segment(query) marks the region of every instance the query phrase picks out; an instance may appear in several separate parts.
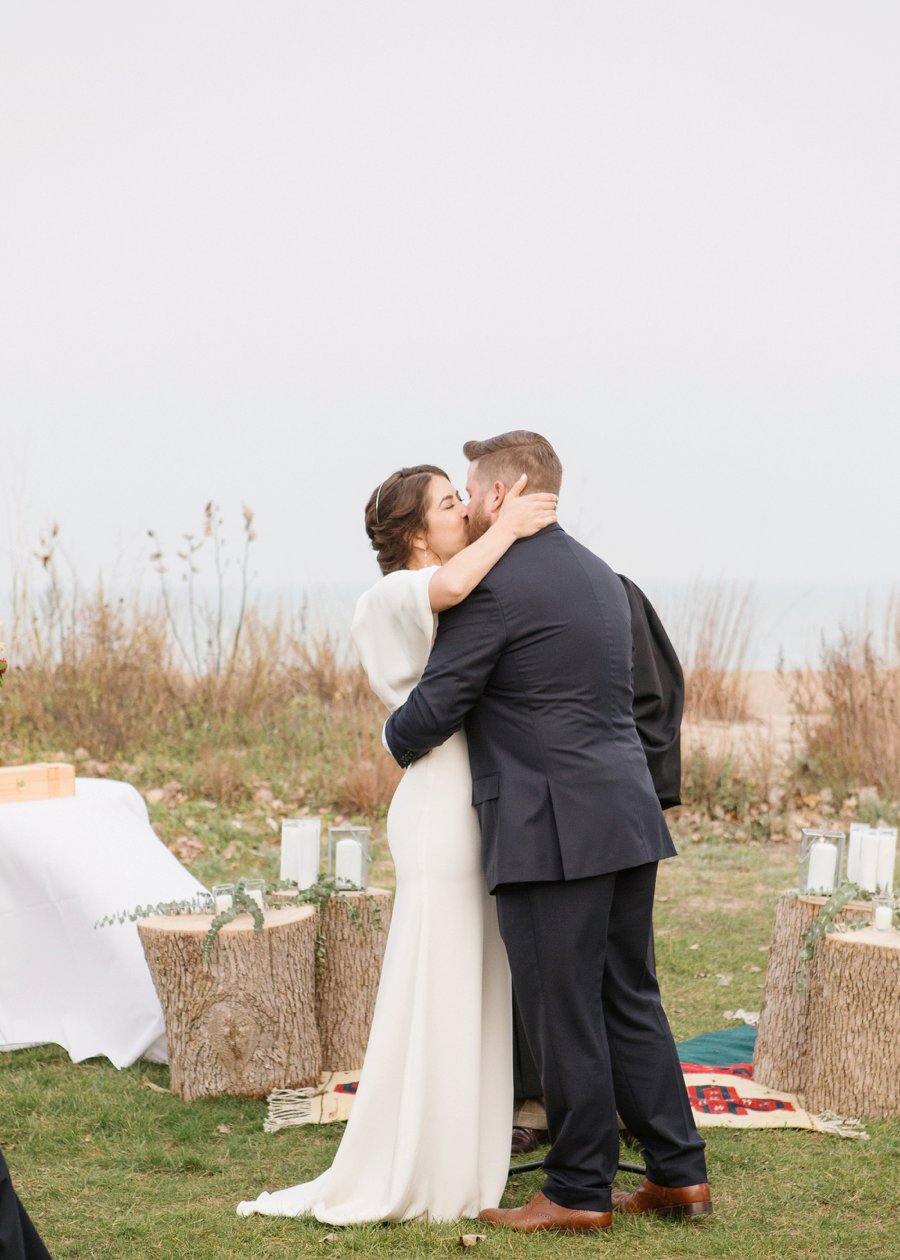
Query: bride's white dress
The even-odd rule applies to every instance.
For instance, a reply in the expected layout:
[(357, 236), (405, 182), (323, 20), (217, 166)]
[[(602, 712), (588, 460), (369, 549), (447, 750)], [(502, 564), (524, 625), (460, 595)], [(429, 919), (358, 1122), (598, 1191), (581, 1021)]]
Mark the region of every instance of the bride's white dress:
[[(239, 1204), (238, 1214), (312, 1215), (324, 1223), (339, 1224), (413, 1219), (454, 1220), (498, 1204), (508, 1175), (512, 1113), (511, 1010), (509, 971), (492, 898), (485, 892), (477, 818), (471, 803), (471, 780), (464, 732), (460, 732), (407, 770), (388, 810), (388, 839), (396, 871), (395, 901), (367, 1054), (350, 1118), (332, 1166), (315, 1180)], [(389, 573), (358, 601), (352, 635), (373, 689), (392, 711), (405, 700), (424, 670), (437, 625), (428, 600), (430, 569)]]

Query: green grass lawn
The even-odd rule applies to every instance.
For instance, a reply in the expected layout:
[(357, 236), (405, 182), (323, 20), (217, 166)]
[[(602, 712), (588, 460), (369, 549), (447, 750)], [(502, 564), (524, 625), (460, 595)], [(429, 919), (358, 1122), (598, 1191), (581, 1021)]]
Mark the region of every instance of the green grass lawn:
[[(262, 1132), (265, 1104), (231, 1098), (185, 1103), (147, 1086), (168, 1084), (166, 1068), (143, 1063), (119, 1072), (103, 1059), (74, 1066), (58, 1048), (46, 1047), (0, 1056), (0, 1139), (20, 1194), (55, 1257), (178, 1258), (456, 1254), (461, 1233), (475, 1230), (473, 1223), (371, 1226), (333, 1230), (316, 1222), (236, 1217), (237, 1200), (313, 1177), (330, 1164), (342, 1126), (294, 1128), (269, 1136)], [(868, 1123), (869, 1142), (844, 1140), (805, 1131), (706, 1131), (716, 1214), (700, 1226), (623, 1217), (610, 1237), (518, 1236), (492, 1231), (478, 1249), (483, 1257), (603, 1253), (632, 1260), (668, 1260), (683, 1256), (831, 1260), (898, 1256), (897, 1183), (900, 1123)], [(793, 847), (740, 845), (719, 839), (681, 841), (682, 857), (662, 866), (656, 919), (658, 968), (673, 1029), (678, 1039), (727, 1025), (725, 1010), (759, 1008), (775, 893), (794, 880)], [(505, 1204), (523, 1203), (540, 1185), (539, 1173), (511, 1179)], [(634, 1179), (622, 1173), (618, 1184), (629, 1187)]]

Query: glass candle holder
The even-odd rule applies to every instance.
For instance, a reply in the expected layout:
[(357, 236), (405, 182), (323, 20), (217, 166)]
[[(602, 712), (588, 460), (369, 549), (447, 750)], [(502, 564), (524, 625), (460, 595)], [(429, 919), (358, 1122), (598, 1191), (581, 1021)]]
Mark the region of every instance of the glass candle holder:
[(339, 889), (366, 889), (368, 885), (369, 847), (370, 828), (366, 827), (343, 826), (328, 828), (328, 870)]
[(262, 911), (266, 908), (265, 892), (266, 888), (265, 881), (260, 878), (242, 878), (239, 882), (239, 886), (246, 896), (257, 904)]
[(844, 832), (813, 829), (802, 829), (799, 887), (801, 893), (829, 896), (840, 883), (843, 866), (843, 853), (846, 836)]
[(890, 931), (893, 924), (893, 897), (886, 895), (878, 895), (873, 900), (873, 908), (872, 923), (873, 927), (880, 931)]
[(224, 911), (232, 908), (234, 899), (235, 887), (233, 883), (214, 884), (211, 890), (214, 912), (218, 914)]

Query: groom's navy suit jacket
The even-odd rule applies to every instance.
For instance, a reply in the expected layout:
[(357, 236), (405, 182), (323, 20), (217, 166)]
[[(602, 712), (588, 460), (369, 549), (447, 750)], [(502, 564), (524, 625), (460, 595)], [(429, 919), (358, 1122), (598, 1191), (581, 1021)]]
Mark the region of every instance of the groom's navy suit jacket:
[(566, 534), (559, 525), (554, 525), (515, 543), (464, 602), (440, 615), (436, 640), (421, 682), (388, 721), (384, 732), (393, 757), (404, 767), (440, 744), (465, 723), (473, 781), (473, 802), (480, 816), (487, 887), (516, 882), (572, 880), (617, 871), (672, 856), (675, 852), (654, 787), (633, 717), (631, 617), (628, 598), (619, 578), (603, 561)]

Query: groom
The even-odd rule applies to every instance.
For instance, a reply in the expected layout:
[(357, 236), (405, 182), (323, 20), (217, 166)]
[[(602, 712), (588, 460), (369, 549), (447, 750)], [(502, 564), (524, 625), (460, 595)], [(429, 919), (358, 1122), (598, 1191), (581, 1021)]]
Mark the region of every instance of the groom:
[[(632, 714), (632, 640), (628, 601), (621, 581), (605, 563), (553, 525), (514, 545), (465, 601), (440, 615), (436, 641), (420, 684), (387, 722), (384, 735), (397, 762), (405, 768), (465, 724), (488, 888), (494, 893), (523, 1023), (541, 1075), (552, 1146), (545, 1160), (544, 1188), (524, 1208), (485, 1210), (480, 1218), (513, 1229), (587, 1232), (611, 1228), (613, 1199), (618, 1210), (694, 1217), (712, 1211), (702, 1142), (693, 1123), (677, 1055), (653, 974), (646, 965), (657, 863), (674, 853)], [(479, 537), (497, 517), (508, 488), (525, 472), (529, 491), (559, 491), (562, 467), (550, 443), (536, 433), (518, 431), (467, 445), (470, 540)], [(643, 1147), (649, 1176), (633, 1194), (610, 1193), (618, 1161), (617, 1111)]]

